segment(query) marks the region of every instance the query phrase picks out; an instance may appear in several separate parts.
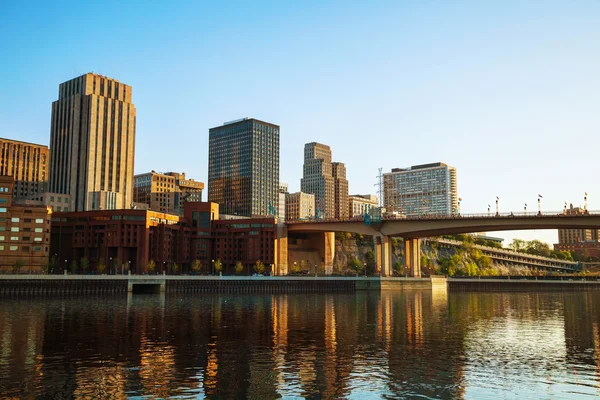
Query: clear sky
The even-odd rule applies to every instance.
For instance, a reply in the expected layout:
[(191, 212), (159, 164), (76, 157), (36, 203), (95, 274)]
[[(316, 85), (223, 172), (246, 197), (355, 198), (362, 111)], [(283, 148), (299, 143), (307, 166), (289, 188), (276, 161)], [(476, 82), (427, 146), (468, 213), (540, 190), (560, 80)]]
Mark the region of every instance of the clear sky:
[[(587, 190), (590, 209), (600, 209), (600, 189), (597, 182), (600, 136), (600, 0), (408, 1), (255, 1), (221, 1), (126, 2), (118, 1), (3, 2), (0, 12), (0, 136), (48, 144), (51, 104), (57, 97), (59, 83), (92, 70), (133, 86), (133, 100), (137, 110), (136, 172), (174, 170), (206, 182), (208, 158), (208, 128), (248, 115), (281, 125), (281, 181), (289, 183), (290, 191), (299, 190), (304, 142), (317, 141), (332, 146), (334, 160), (346, 163), (351, 193), (374, 193), (378, 170), (441, 161), (457, 167), (462, 213), (486, 212), (499, 195), (501, 211), (522, 211), (525, 202), (535, 211), (538, 193), (543, 194), (542, 209), (561, 210), (565, 201), (580, 205)], [(555, 243), (556, 231), (502, 232), (503, 237), (537, 238)]]

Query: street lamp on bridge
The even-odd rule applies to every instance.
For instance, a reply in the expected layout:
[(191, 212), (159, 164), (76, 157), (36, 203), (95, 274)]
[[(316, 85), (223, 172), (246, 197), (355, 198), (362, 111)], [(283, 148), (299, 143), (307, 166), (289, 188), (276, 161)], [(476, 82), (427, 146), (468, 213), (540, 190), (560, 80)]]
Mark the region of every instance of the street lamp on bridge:
[(524, 206), (524, 214), (526, 214), (527, 210), (527, 203), (525, 203)]
[(540, 194), (538, 194), (538, 214), (541, 215), (541, 200), (543, 196)]
[(500, 197), (496, 196), (496, 216), (500, 215), (499, 214), (499, 198)]
[(588, 194), (586, 191), (584, 194), (584, 212), (587, 211), (587, 200)]

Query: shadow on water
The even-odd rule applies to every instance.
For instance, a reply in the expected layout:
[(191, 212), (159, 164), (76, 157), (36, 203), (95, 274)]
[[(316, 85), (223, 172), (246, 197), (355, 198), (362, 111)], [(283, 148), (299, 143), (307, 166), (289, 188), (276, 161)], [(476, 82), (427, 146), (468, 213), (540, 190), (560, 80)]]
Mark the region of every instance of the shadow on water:
[(434, 398), (477, 398), (519, 393), (528, 398), (567, 396), (571, 394), (597, 396), (600, 359), (600, 296), (594, 292), (556, 293), (452, 293), (436, 290), (345, 294), (243, 295), (139, 295), (115, 298), (97, 297), (82, 299), (14, 299), (0, 301), (0, 397), (95, 398), (121, 398), (129, 396), (192, 396), (200, 398), (267, 398), (290, 397), (317, 398), (393, 398), (419, 396)]

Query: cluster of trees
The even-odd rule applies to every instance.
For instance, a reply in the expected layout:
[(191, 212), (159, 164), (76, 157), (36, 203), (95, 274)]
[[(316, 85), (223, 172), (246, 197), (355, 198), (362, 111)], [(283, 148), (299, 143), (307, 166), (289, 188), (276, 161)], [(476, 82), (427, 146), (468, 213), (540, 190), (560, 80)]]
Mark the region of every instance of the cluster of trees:
[(527, 241), (519, 239), (514, 239), (508, 246), (511, 250), (524, 253), (563, 260), (570, 261), (575, 261), (574, 253), (567, 251), (557, 251), (550, 248), (550, 246), (546, 243), (536, 240)]
[[(197, 258), (190, 265), (190, 271), (196, 274), (207, 273), (211, 272), (210, 268), (206, 268)], [(259, 274), (263, 274), (266, 270), (266, 266), (261, 260), (257, 260), (253, 267), (254, 271)], [(213, 271), (220, 274), (223, 270), (224, 266), (220, 259), (218, 259), (213, 262)], [(240, 275), (244, 270), (244, 266), (241, 261), (237, 261), (233, 267), (235, 274)], [(171, 274), (176, 274), (180, 272), (180, 267), (177, 263), (173, 263), (167, 268)], [(156, 264), (154, 260), (150, 260), (148, 263), (147, 268), (149, 274), (154, 274), (156, 271)]]

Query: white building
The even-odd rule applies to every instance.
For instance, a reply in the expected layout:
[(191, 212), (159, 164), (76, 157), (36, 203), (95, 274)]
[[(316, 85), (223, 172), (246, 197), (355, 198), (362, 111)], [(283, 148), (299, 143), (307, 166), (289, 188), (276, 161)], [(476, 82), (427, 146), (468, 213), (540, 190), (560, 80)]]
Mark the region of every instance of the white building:
[(408, 168), (397, 168), (388, 173), (384, 174), (384, 207), (391, 212), (399, 212), (409, 217), (424, 215), (450, 215), (458, 212), (458, 203), (456, 169), (443, 163), (436, 163), (413, 166)]
[(349, 207), (349, 217), (353, 218), (362, 216), (366, 214), (370, 214), (372, 210), (378, 208), (378, 200), (377, 196), (373, 195), (350, 195), (348, 199)]
[(315, 195), (301, 192), (297, 192), (295, 193), (288, 193), (285, 200), (286, 208), (285, 215), (286, 213), (287, 220), (295, 220), (315, 217)]

